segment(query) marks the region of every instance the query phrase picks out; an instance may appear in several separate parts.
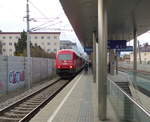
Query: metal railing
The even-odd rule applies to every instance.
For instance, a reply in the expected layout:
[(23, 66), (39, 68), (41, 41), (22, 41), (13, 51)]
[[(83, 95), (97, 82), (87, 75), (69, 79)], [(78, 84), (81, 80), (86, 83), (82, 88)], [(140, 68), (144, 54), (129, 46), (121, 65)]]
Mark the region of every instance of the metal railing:
[(144, 108), (143, 106), (138, 103), (124, 91), (117, 85), (116, 84), (116, 83), (109, 79), (108, 80), (108, 97), (110, 100), (115, 111), (118, 118), (120, 122), (150, 122), (150, 115), (149, 111)]
[[(135, 98), (135, 99), (138, 103), (142, 104), (142, 103), (139, 96), (137, 92), (137, 90), (139, 90), (136, 82), (137, 80), (135, 75), (133, 73), (134, 77), (133, 75), (132, 81), (129, 76), (128, 74), (128, 80), (131, 87), (131, 89), (134, 89), (131, 91), (133, 98)], [(133, 83), (133, 81), (134, 81), (134, 82)]]

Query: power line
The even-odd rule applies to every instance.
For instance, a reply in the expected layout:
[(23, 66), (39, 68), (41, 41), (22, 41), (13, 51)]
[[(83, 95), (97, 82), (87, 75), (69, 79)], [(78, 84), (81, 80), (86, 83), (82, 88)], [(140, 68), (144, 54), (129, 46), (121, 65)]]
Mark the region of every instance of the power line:
[[(48, 20), (48, 21), (42, 24), (37, 26), (30, 29), (31, 31), (44, 30), (42, 29), (46, 30), (44, 29), (48, 30), (52, 30), (67, 31), (72, 31), (70, 32), (74, 31), (72, 29), (68, 29), (54, 28), (49, 28), (50, 26), (54, 26), (59, 24), (63, 22), (61, 20), (60, 22), (60, 17), (50, 18), (49, 18), (37, 7), (36, 6), (33, 2), (29, 1), (29, 2), (41, 15), (45, 18), (32, 18), (37, 22), (39, 22), (39, 19), (41, 21), (42, 20), (46, 20), (44, 19)], [(64, 13), (61, 13), (58, 15), (62, 15)], [(52, 24), (48, 25), (46, 24), (50, 24), (48, 23), (52, 23)], [(59, 20), (59, 22), (58, 22), (55, 21)], [(57, 23), (53, 23), (51, 22), (55, 22)], [(64, 24), (63, 26), (65, 26)], [(60, 28), (60, 25), (59, 26)], [(62, 25), (61, 26), (62, 28)], [(42, 27), (43, 26), (45, 27)]]
[(30, 1), (29, 2), (39, 13), (47, 19), (49, 18), (37, 7)]

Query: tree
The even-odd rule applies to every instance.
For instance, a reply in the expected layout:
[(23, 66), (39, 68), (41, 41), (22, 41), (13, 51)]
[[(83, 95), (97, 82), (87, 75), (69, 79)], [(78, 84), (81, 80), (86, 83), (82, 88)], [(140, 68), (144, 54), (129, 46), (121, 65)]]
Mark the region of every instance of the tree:
[[(36, 57), (49, 58), (55, 58), (55, 53), (48, 53), (44, 51), (46, 50), (43, 50), (40, 46), (39, 47), (36, 43), (34, 47), (31, 43), (31, 57)], [(24, 56), (26, 56), (27, 50), (26, 52), (26, 48), (23, 53)]]
[[(27, 52), (26, 48), (27, 44), (26, 45), (27, 41), (27, 34), (24, 30), (22, 33), (21, 31), (21, 36), (18, 40), (18, 43), (15, 43), (15, 53), (13, 53), (17, 56), (27, 56)], [(39, 46), (37, 44), (33, 45), (31, 42), (30, 46), (31, 52), (31, 57), (36, 57), (51, 58), (55, 58), (55, 53), (48, 53), (44, 51), (46, 50), (44, 50)]]
[(18, 43), (15, 43), (15, 53), (13, 53), (17, 56), (26, 56), (24, 55), (23, 54), (25, 49), (26, 51), (27, 41), (27, 34), (24, 30), (23, 33), (22, 31), (19, 39), (18, 38)]
[(0, 40), (0, 56), (2, 53), (2, 42)]
[(39, 47), (36, 43), (35, 46), (32, 46), (31, 51), (31, 56), (33, 57), (37, 57), (50, 58), (55, 58), (55, 53), (48, 53), (44, 51), (46, 50), (43, 50), (40, 46)]

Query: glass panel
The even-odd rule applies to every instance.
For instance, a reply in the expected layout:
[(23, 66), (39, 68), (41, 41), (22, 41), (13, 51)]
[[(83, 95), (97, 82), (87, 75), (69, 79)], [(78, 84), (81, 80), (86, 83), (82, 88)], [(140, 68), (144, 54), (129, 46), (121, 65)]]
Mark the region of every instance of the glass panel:
[(59, 60), (71, 60), (72, 59), (72, 55), (68, 54), (61, 54), (59, 55), (58, 56)]
[(110, 100), (120, 122), (150, 122), (150, 113), (147, 112), (143, 107), (138, 104), (129, 96), (122, 90), (112, 81), (108, 80), (108, 97)]
[(150, 112), (150, 102), (148, 102), (150, 99), (150, 79), (149, 75), (143, 75), (139, 73), (129, 72), (128, 75), (129, 73), (129, 77), (128, 81), (129, 80), (131, 85), (129, 86), (132, 87), (132, 92), (134, 92), (133, 97), (146, 108), (149, 109)]

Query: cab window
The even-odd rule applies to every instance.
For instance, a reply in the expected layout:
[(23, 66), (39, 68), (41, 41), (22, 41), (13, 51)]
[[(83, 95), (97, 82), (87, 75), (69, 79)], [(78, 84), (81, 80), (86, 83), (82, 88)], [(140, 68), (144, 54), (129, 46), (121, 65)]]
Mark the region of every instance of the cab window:
[(59, 54), (58, 57), (59, 60), (72, 60), (72, 55), (70, 54)]

